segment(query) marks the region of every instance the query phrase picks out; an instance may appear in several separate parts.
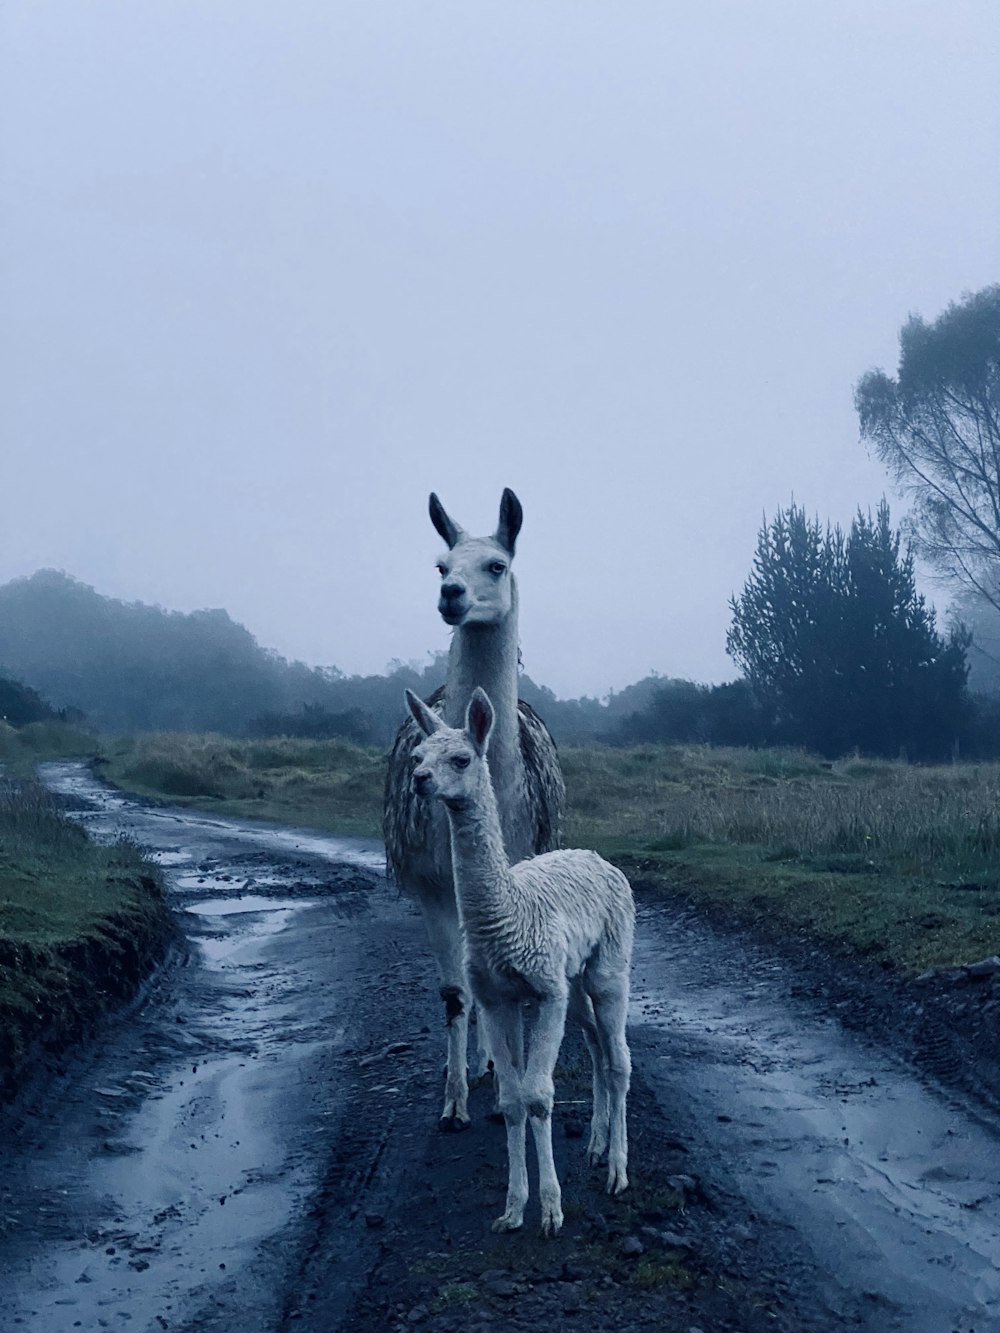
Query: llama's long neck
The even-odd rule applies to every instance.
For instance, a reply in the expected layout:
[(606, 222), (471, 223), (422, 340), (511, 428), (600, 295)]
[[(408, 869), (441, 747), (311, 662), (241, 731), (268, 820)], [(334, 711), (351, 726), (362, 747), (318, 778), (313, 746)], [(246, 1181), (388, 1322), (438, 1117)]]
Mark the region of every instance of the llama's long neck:
[(446, 804), (449, 823), (456, 897), (463, 926), (471, 936), (491, 935), (510, 928), (517, 906), (517, 897), (504, 844), (498, 808), (487, 764), (482, 762), (480, 778), (474, 798), (460, 805)]
[(518, 606), (516, 585), (512, 581), (510, 613), (500, 623), (487, 625), (466, 624), (455, 630), (450, 647), (448, 675), (445, 691), (444, 719), (450, 727), (464, 727), (466, 710), (473, 691), (478, 686), (485, 690), (493, 705), (495, 718), (490, 745), (490, 767), (494, 783), (503, 798), (521, 767), (518, 714)]

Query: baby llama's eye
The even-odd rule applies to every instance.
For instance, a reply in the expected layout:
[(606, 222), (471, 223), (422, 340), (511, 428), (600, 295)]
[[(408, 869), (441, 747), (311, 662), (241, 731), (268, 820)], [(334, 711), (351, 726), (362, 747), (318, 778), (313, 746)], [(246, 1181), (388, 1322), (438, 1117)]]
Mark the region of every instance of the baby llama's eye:
[(447, 572), (447, 566), (442, 562), (437, 562), (436, 568), (443, 579)]
[(451, 762), (457, 769), (464, 769), (468, 767), (470, 763), (470, 757), (466, 755), (458, 755), (453, 758)]
[(489, 571), (496, 576), (502, 575), (506, 570), (506, 565), (501, 561), (493, 561), (488, 567)]

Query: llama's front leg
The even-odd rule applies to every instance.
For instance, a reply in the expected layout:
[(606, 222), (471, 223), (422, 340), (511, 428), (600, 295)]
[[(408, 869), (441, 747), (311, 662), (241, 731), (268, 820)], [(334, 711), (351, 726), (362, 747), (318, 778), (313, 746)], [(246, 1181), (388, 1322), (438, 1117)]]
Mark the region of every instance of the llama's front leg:
[(556, 1235), (562, 1226), (561, 1191), (555, 1167), (552, 1144), (552, 1113), (554, 1102), (554, 1070), (565, 1028), (568, 995), (563, 992), (540, 1002), (523, 1085), (524, 1097), (533, 1135), (538, 1163), (542, 1235)]
[(498, 1090), (498, 1102), (506, 1125), (508, 1160), (508, 1184), (505, 1211), (491, 1226), (494, 1232), (512, 1231), (521, 1228), (528, 1197), (528, 1181), (526, 1161), (526, 1110), (522, 1087), (523, 1031), (520, 1009), (479, 1007), (479, 1022), (484, 1024), (489, 1046), (492, 1051)]
[(421, 905), (429, 942), (441, 979), (440, 993), (444, 1001), (447, 1030), (447, 1058), (445, 1099), (440, 1121), (442, 1130), (463, 1130), (469, 1125), (467, 1066), (469, 1010), (471, 999), (466, 978), (460, 930), (455, 904), (421, 901)]
[(468, 998), (466, 989), (458, 984), (441, 986), (441, 994), (445, 1003), (448, 1039), (445, 1099), (439, 1126), (446, 1131), (458, 1131), (466, 1128), (469, 1123), (467, 1104), (468, 1096), (467, 1063), (468, 1039)]
[(486, 1034), (486, 1028), (477, 1012), (477, 1020), (476, 1024), (477, 1038), (476, 1079), (481, 1082), (487, 1080), (493, 1069), (493, 1060)]

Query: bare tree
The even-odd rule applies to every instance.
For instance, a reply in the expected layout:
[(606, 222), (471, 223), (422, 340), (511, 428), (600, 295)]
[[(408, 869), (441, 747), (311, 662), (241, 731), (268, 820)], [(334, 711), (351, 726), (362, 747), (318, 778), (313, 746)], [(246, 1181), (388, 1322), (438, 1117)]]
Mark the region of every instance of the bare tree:
[(900, 330), (900, 361), (895, 381), (880, 369), (867, 372), (856, 386), (855, 399), (863, 438), (886, 465), (913, 503), (908, 525), (915, 552), (948, 577), (979, 595), (1000, 611), (1000, 285), (994, 285), (954, 303), (930, 325), (914, 314)]

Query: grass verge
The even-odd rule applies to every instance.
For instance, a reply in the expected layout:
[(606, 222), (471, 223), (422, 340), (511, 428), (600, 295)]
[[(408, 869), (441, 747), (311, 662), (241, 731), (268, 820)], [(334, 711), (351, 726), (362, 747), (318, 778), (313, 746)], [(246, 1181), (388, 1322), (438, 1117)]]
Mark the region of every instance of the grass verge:
[(308, 826), (350, 836), (380, 838), (384, 756), (376, 749), (335, 740), (316, 741), (287, 738), (244, 740), (210, 734), (155, 733), (107, 741), (102, 748), (100, 771), (107, 780), (128, 791), (225, 814)]
[[(631, 747), (568, 747), (561, 752), (569, 799), (565, 845), (593, 846), (660, 892), (679, 893), (741, 920), (808, 933), (832, 949), (870, 958), (906, 973), (964, 962), (1000, 951), (1000, 765), (962, 764), (932, 767), (855, 759), (832, 764), (800, 751), (646, 745)], [(379, 834), (384, 756), (374, 750), (336, 741), (274, 740), (244, 741), (216, 736), (154, 735), (108, 743), (105, 774), (127, 790), (220, 811), (371, 837)]]
[(32, 777), (36, 765), (44, 760), (57, 759), (87, 758), (93, 756), (97, 747), (97, 737), (86, 729), (55, 720), (32, 723), (16, 729), (0, 719), (0, 770), (27, 778)]
[(44, 791), (30, 783), (0, 778), (0, 1100), (10, 1100), (24, 1074), (34, 1050), (59, 1051), (73, 1042), (110, 1006), (132, 994), (166, 948), (173, 929), (156, 869), (143, 860), (138, 848), (127, 841), (104, 847), (90, 841), (82, 829), (65, 818)]

